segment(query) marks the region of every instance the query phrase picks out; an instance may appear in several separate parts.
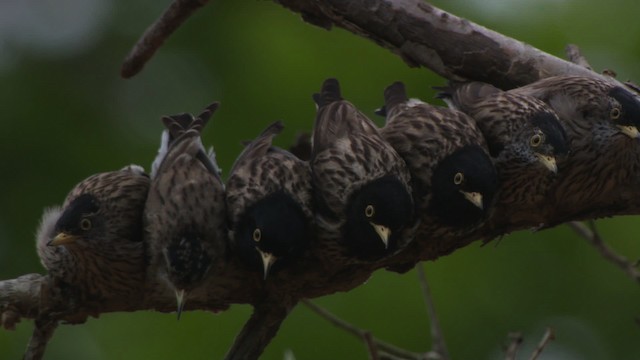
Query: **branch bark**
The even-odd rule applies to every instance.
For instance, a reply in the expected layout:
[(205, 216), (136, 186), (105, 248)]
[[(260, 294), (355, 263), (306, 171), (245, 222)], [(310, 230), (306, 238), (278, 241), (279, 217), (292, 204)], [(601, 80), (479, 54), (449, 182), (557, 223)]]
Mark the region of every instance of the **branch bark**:
[[(199, 309), (222, 312), (232, 303), (254, 304), (256, 310), (229, 352), (226, 358), (257, 357), (275, 334), (281, 323), (297, 300), (318, 297), (341, 291), (348, 291), (362, 284), (376, 269), (393, 267), (408, 270), (417, 262), (436, 259), (478, 240), (490, 240), (497, 236), (528, 228), (549, 227), (568, 221), (640, 213), (640, 173), (632, 183), (610, 183), (596, 201), (573, 196), (574, 202), (560, 204), (561, 197), (551, 195), (545, 205), (520, 214), (498, 212), (483, 226), (463, 234), (434, 229), (427, 237), (419, 239), (398, 255), (378, 262), (359, 266), (327, 266), (328, 261), (319, 254), (317, 244), (312, 244), (308, 252), (298, 264), (273, 275), (266, 283), (260, 274), (249, 271), (232, 259), (222, 274), (217, 274), (192, 293), (185, 306), (185, 311)], [(502, 88), (511, 88), (553, 75), (572, 74), (595, 77), (603, 76), (584, 67), (558, 58), (520, 42), (448, 13), (420, 0), (278, 0), (280, 4), (302, 15), (305, 21), (328, 29), (337, 26), (369, 39), (399, 55), (409, 66), (424, 66), (448, 79), (457, 80), (471, 79), (488, 82)], [(88, 316), (96, 316), (104, 312), (150, 310), (170, 312), (176, 310), (173, 295), (158, 291), (161, 287), (152, 281), (142, 290), (136, 300), (108, 303), (85, 300), (79, 290), (61, 286), (48, 276), (33, 274), (0, 282), (0, 310), (3, 327), (10, 329), (20, 317), (35, 319), (48, 318), (75, 324), (84, 322)], [(145, 33), (123, 65), (123, 76), (131, 76), (139, 70), (172, 32), (207, 0), (175, 0), (162, 17)], [(46, 339), (51, 328), (45, 326), (35, 338)], [(640, 147), (629, 148), (632, 157), (640, 157)], [(290, 305), (285, 307), (265, 306), (280, 301)], [(379, 350), (392, 353), (393, 349), (385, 349), (376, 341)]]

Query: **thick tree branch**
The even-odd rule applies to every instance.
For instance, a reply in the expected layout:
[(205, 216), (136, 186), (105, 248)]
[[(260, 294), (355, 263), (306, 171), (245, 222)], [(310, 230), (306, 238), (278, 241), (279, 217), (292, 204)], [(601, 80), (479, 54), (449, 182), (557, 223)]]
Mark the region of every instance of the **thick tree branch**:
[(282, 323), (298, 302), (294, 301), (287, 303), (271, 302), (265, 301), (254, 308), (254, 311), (250, 318), (245, 324), (243, 328), (236, 338), (232, 346), (225, 357), (226, 360), (235, 360), (254, 359), (259, 357), (259, 356), (277, 333)]

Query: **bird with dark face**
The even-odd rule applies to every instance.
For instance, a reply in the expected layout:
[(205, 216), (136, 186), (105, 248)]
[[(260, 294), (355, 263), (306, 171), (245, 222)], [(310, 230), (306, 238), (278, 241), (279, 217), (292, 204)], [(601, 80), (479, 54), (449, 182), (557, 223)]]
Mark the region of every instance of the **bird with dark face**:
[(392, 254), (405, 247), (412, 238), (415, 221), (413, 200), (411, 196), (410, 175), (405, 163), (397, 153), (381, 136), (375, 124), (352, 104), (341, 97), (339, 83), (334, 79), (328, 79), (323, 83), (320, 94), (314, 96), (318, 107), (312, 137), (311, 169), (316, 203), (320, 241), (326, 244), (340, 244), (333, 253), (342, 253), (346, 259), (373, 261)]
[(512, 214), (519, 210), (527, 211), (538, 206), (543, 201), (552, 184), (558, 169), (557, 158), (564, 159), (569, 150), (568, 138), (556, 114), (547, 104), (531, 96), (505, 92), (485, 83), (471, 82), (462, 84), (453, 84), (443, 90), (439, 95), (450, 107), (461, 111), (473, 118), (486, 140), (497, 169), (501, 188), (496, 200), (496, 209), (501, 209)]
[(261, 270), (265, 279), (271, 271), (275, 271), (295, 261), (307, 247), (309, 241), (311, 225), (313, 219), (310, 170), (308, 164), (288, 152), (272, 145), (273, 138), (283, 130), (282, 122), (275, 122), (269, 126), (254, 140), (247, 145), (234, 164), (227, 182), (226, 194), (232, 250), (248, 265)]
[(640, 101), (638, 97), (617, 83), (605, 79), (576, 76), (553, 76), (510, 91), (509, 93), (531, 96), (544, 101), (555, 111), (565, 129), (570, 142), (571, 155), (560, 169), (561, 176), (556, 181), (554, 200), (550, 204), (560, 212), (569, 212), (573, 209), (584, 208), (586, 203), (591, 207), (598, 207), (601, 200), (604, 204), (610, 200), (605, 197), (611, 187), (635, 183), (634, 169), (640, 169), (640, 159), (637, 155), (640, 119)]
[(485, 219), (492, 204), (494, 196), (498, 188), (497, 174), (492, 161), (488, 154), (484, 138), (473, 120), (463, 113), (455, 110), (433, 106), (416, 99), (408, 99), (403, 82), (396, 82), (386, 88), (384, 93), (385, 105), (378, 113), (386, 116), (386, 123), (382, 131), (383, 136), (405, 160), (410, 169), (413, 181), (414, 197), (419, 206), (422, 224), (418, 232), (417, 242), (438, 238), (439, 234), (433, 233), (434, 229), (441, 229), (448, 232), (468, 231)]
[[(577, 76), (555, 76), (540, 80), (534, 83), (508, 91), (511, 93), (531, 96), (541, 100), (550, 105), (564, 123), (570, 135), (575, 134), (588, 135), (591, 126), (601, 127), (605, 124), (611, 129), (632, 139), (636, 139), (640, 137), (638, 129), (640, 125), (640, 102), (637, 96), (614, 82), (596, 78)], [(578, 138), (572, 141), (580, 141)]]
[(140, 296), (144, 285), (146, 261), (145, 260), (142, 227), (142, 215), (150, 181), (140, 166), (130, 165), (118, 171), (96, 174), (77, 184), (67, 197), (62, 207), (55, 207), (45, 211), (37, 235), (37, 251), (43, 265), (54, 278), (78, 288), (86, 298), (109, 301), (127, 301)]
[(150, 276), (157, 277), (175, 293), (177, 300), (177, 309), (179, 318), (189, 292), (199, 287), (208, 273), (218, 273), (224, 265), (224, 259), (226, 255), (226, 211), (224, 187), (213, 151), (206, 152), (201, 142), (200, 133), (219, 104), (214, 103), (196, 118), (189, 114), (181, 114), (162, 118), (166, 128), (162, 138), (161, 149), (154, 164), (151, 186), (145, 208), (145, 227), (151, 262)]

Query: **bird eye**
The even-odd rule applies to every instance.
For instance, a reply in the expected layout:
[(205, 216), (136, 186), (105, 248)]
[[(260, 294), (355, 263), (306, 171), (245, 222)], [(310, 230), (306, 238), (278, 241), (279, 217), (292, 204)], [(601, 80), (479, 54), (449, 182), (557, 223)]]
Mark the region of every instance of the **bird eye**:
[(87, 218), (82, 218), (79, 224), (81, 230), (86, 231), (90, 230), (92, 227), (92, 221)]
[(530, 145), (535, 147), (539, 146), (542, 142), (543, 141), (543, 137), (541, 134), (537, 133), (532, 136), (530, 140)]
[(615, 107), (611, 109), (610, 114), (611, 119), (615, 120), (619, 118), (621, 115), (621, 111), (619, 108)]
[(375, 213), (375, 209), (373, 205), (367, 205), (365, 209), (365, 215), (368, 219), (369, 218), (373, 217)]
[(458, 185), (462, 184), (464, 180), (464, 176), (463, 173), (459, 172), (455, 174), (454, 179), (454, 184)]
[(259, 242), (261, 239), (261, 230), (258, 228), (256, 228), (253, 233), (253, 239), (255, 242)]

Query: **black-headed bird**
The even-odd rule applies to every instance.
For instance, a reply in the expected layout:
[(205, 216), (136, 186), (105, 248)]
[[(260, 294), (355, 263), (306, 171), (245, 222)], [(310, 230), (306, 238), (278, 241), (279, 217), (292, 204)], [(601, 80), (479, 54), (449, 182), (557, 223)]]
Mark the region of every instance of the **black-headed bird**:
[(288, 151), (272, 146), (272, 140), (283, 128), (282, 122), (275, 122), (270, 125), (255, 139), (249, 143), (235, 161), (227, 181), (226, 196), (229, 219), (231, 249), (250, 266), (261, 270), (265, 279), (271, 271), (295, 261), (304, 252), (310, 240), (313, 217), (310, 170), (308, 163), (299, 159)]

